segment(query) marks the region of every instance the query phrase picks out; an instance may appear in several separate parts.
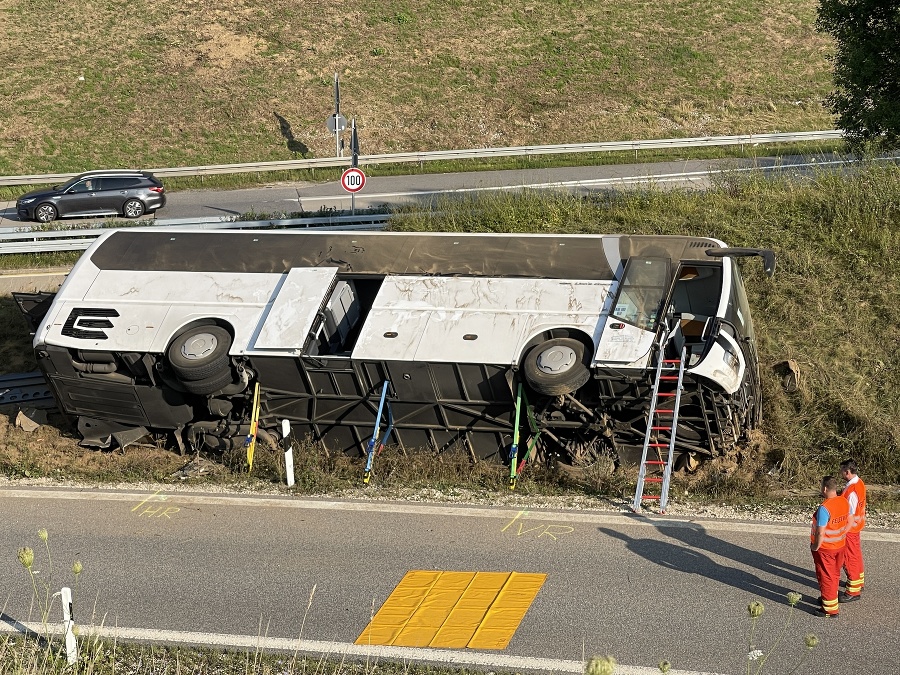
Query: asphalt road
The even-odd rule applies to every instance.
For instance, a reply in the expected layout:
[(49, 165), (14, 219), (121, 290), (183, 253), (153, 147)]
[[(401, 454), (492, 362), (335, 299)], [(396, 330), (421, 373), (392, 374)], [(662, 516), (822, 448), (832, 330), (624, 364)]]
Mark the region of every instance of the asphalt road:
[(350, 646), (408, 570), (539, 572), (548, 576), (506, 650), (496, 653), (461, 652), (453, 661), (503, 665), (490, 659), (529, 657), (577, 665), (583, 654), (613, 654), (629, 673), (653, 673), (660, 659), (668, 659), (681, 672), (746, 673), (748, 602), (760, 599), (766, 607), (753, 644), (766, 651), (776, 643), (787, 615), (786, 592), (801, 592), (805, 601), (794, 610), (786, 637), (770, 660), (769, 672), (785, 672), (804, 654), (803, 636), (812, 631), (821, 639), (805, 672), (822, 672), (845, 663), (855, 675), (896, 672), (900, 626), (896, 620), (900, 531), (866, 530), (864, 544), (868, 581), (862, 602), (844, 607), (839, 619), (815, 617), (809, 601), (818, 595), (805, 525), (680, 520), (611, 513), (356, 502), (237, 496), (16, 489), (13, 485), (0, 489), (0, 590), (6, 628), (16, 621), (35, 620), (29, 580), (16, 558), (18, 547), (32, 545), (44, 580), (48, 569), (35, 532), (43, 526), (49, 531), (54, 564), (54, 587), (71, 582), (70, 565), (75, 558), (84, 563), (75, 612), (77, 621), (147, 631), (181, 631), (327, 642)]
[[(730, 170), (760, 170), (768, 172), (788, 168), (799, 171), (827, 164), (820, 158), (813, 160), (798, 155), (780, 158), (735, 159), (712, 161), (698, 160), (585, 167), (575, 167), (379, 177), (369, 177), (364, 188), (353, 198), (335, 181), (324, 183), (280, 183), (258, 188), (231, 190), (195, 190), (168, 193), (166, 206), (155, 215), (161, 219), (242, 215), (249, 212), (273, 214), (330, 209), (348, 210), (353, 206), (358, 209), (386, 204), (418, 204), (431, 207), (439, 196), (457, 196), (481, 192), (532, 189), (563, 189), (581, 193), (651, 182), (660, 185), (687, 187), (704, 187), (719, 172)], [(14, 227), (19, 223), (13, 202), (0, 203), (0, 227)], [(102, 224), (103, 219), (62, 221), (73, 223), (92, 222)]]

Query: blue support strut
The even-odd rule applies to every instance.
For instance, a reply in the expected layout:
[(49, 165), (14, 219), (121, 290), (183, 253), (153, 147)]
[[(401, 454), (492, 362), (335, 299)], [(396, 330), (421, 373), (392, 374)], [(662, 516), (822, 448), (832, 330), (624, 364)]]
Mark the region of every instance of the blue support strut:
[[(380, 453), (388, 439), (393, 427), (393, 419), (389, 401), (387, 401), (387, 393), (390, 384), (388, 380), (384, 380), (377, 414), (373, 434), (368, 444), (366, 453), (367, 458), (364, 476), (364, 483), (368, 484), (370, 479), (373, 464), (377, 446), (377, 452)], [(386, 431), (380, 443), (379, 444), (378, 437), (381, 426), (381, 420), (386, 407), (387, 412), (388, 422)]]

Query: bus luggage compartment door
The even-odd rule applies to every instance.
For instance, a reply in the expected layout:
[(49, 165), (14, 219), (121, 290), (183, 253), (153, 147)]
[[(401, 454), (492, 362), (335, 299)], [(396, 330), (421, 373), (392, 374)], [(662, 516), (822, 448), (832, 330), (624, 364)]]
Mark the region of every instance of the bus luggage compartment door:
[(320, 309), (334, 286), (337, 268), (293, 268), (288, 272), (271, 304), (263, 314), (258, 332), (250, 348), (256, 350), (297, 350), (303, 346), (312, 328)]

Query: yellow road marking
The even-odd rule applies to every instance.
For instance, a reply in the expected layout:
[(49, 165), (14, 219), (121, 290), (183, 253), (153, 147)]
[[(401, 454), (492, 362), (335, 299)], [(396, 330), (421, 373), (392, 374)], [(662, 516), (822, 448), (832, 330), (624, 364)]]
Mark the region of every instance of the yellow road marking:
[(155, 497), (157, 501), (162, 502), (169, 500), (167, 495), (160, 494), (161, 490), (158, 490), (146, 498), (136, 506), (131, 509), (131, 512), (135, 512), (142, 507), (146, 506), (143, 511), (137, 514), (138, 516), (157, 517), (164, 517), (171, 520), (171, 515), (180, 511), (181, 509), (177, 507), (157, 507), (149, 506), (148, 503), (153, 501)]
[(491, 649), (505, 649), (546, 578), (545, 574), (538, 573), (409, 571), (391, 594), (356, 641), (357, 645)]
[(155, 497), (162, 491), (157, 489), (153, 494), (146, 498), (136, 506), (131, 509), (132, 512), (136, 511), (142, 506)]

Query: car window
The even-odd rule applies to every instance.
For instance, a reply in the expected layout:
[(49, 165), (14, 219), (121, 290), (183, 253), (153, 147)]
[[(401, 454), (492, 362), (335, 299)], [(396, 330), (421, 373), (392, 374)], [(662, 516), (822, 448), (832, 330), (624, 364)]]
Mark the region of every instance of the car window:
[(68, 192), (80, 193), (91, 192), (97, 189), (96, 187), (97, 179), (87, 179), (78, 182), (71, 186)]
[(101, 179), (101, 189), (106, 190), (118, 190), (127, 189), (139, 186), (141, 182), (141, 179), (137, 177), (129, 177), (105, 177)]

